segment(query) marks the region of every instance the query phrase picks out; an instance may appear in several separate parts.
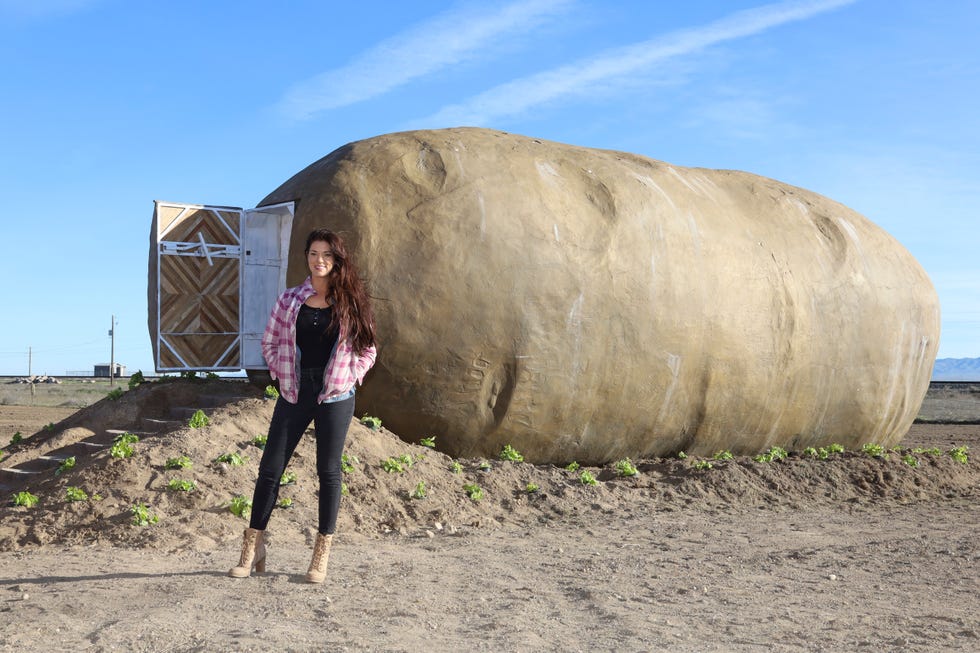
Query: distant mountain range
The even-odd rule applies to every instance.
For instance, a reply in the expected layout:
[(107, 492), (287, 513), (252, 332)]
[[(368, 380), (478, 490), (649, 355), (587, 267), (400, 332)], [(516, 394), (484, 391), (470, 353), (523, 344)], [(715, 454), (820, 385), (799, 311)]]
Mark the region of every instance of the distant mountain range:
[(942, 359), (937, 359), (935, 363), (932, 378), (933, 381), (980, 381), (980, 358), (944, 358)]

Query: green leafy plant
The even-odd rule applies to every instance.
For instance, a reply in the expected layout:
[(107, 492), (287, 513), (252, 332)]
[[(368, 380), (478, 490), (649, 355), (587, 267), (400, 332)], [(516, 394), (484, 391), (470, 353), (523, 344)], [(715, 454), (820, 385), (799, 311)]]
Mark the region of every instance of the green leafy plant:
[(450, 468), (451, 472), (455, 474), (459, 474), (462, 472), (463, 468), (460, 462), (454, 460), (450, 464)]
[(435, 449), (435, 439), (434, 435), (433, 437), (425, 437), (421, 438), (419, 444), (425, 447)]
[(817, 449), (811, 446), (804, 449), (803, 454), (804, 456), (814, 458), (818, 457), (818, 453)]
[(389, 458), (381, 462), (381, 466), (383, 470), (389, 473), (404, 473), (404, 466), (399, 461), (392, 457)]
[(130, 442), (126, 441), (118, 440), (110, 447), (110, 457), (122, 459), (132, 457), (135, 453), (135, 449)]
[(360, 419), (360, 423), (364, 425), (373, 430), (379, 430), (381, 426), (382, 422), (381, 418), (370, 416), (366, 414)]
[(176, 478), (172, 478), (168, 483), (168, 489), (174, 491), (189, 492), (197, 488), (197, 484), (194, 481)]
[(833, 443), (827, 447), (827, 451), (832, 454), (837, 454), (845, 452), (845, 448), (841, 445), (837, 443)]
[(566, 465), (564, 469), (570, 472), (574, 472), (578, 470), (580, 467), (579, 463), (575, 461), (573, 461)]
[(705, 470), (712, 469), (713, 465), (710, 461), (706, 460), (700, 460), (692, 462), (692, 467), (697, 470)]
[(938, 448), (929, 448), (917, 447), (912, 450), (912, 454), (922, 454), (929, 455), (937, 457), (942, 455), (942, 451)]
[(525, 487), (525, 491), (529, 494), (532, 494), (536, 492), (540, 489), (538, 485), (532, 482), (528, 482)]
[(267, 385), (264, 390), (264, 396), (266, 399), (275, 400), (279, 398), (280, 394), (277, 388), (273, 385)]
[(267, 443), (268, 437), (267, 435), (258, 435), (253, 438), (251, 442), (252, 445), (260, 449), (264, 450)]
[(491, 464), (485, 459), (480, 459), (477, 465), (477, 469), (484, 472), (489, 472), (492, 468)]
[(113, 401), (118, 400), (124, 394), (124, 390), (121, 388), (116, 388), (108, 392), (106, 396), (108, 400)]
[(952, 448), (948, 451), (948, 455), (957, 462), (965, 464), (968, 462), (968, 447), (964, 445), (959, 447)]
[(882, 445), (874, 443), (865, 443), (862, 447), (862, 452), (866, 454), (873, 457), (883, 457), (885, 453), (885, 449)]
[(356, 465), (360, 465), (360, 462), (356, 455), (351, 455), (344, 453), (341, 459), (341, 468), (343, 473), (353, 473), (356, 469)]
[(184, 371), (180, 372), (180, 378), (187, 380), (197, 380), (197, 372), (192, 370), (189, 371)]
[(413, 490), (410, 495), (412, 499), (424, 499), (426, 496), (426, 487), (424, 481), (419, 481)]
[(191, 467), (193, 463), (189, 457), (185, 455), (182, 455), (177, 457), (168, 458), (165, 462), (164, 468), (168, 470), (177, 469), (181, 469)]
[(148, 505), (141, 503), (135, 503), (130, 509), (130, 511), (133, 516), (132, 523), (137, 526), (142, 527), (157, 523), (159, 521), (159, 517), (149, 509)]
[(60, 475), (65, 472), (75, 467), (76, 461), (76, 456), (71, 456), (62, 461), (58, 467), (55, 472), (56, 475)]
[(244, 457), (236, 452), (231, 452), (222, 454), (215, 458), (212, 462), (216, 465), (221, 463), (225, 463), (234, 466), (241, 466), (248, 460), (248, 456)]
[(231, 499), (228, 505), (229, 511), (236, 516), (243, 518), (250, 512), (252, 505), (251, 499), (243, 495), (237, 495)]
[(293, 499), (288, 497), (282, 497), (277, 503), (277, 507), (282, 508), (291, 508), (293, 505)]
[(344, 496), (349, 496), (350, 492), (349, 491), (348, 485), (342, 481), (341, 486), (341, 495)]
[(905, 454), (902, 458), (902, 462), (912, 467), (918, 467), (919, 463), (918, 458), (911, 454)]
[(189, 420), (188, 425), (191, 428), (195, 429), (202, 428), (210, 424), (210, 420), (206, 414), (201, 409), (197, 409), (193, 414)]
[(683, 451), (679, 451), (676, 456), (677, 458), (683, 460), (688, 458), (687, 454)]
[(2, 450), (0, 450), (0, 460), (1, 460), (6, 456), (6, 452)]
[(214, 372), (210, 371), (209, 371), (205, 373), (205, 378), (209, 380), (212, 380), (220, 378), (218, 374)]
[(722, 450), (715, 453), (713, 457), (716, 460), (720, 461), (733, 460), (734, 456), (731, 451), (726, 450)]
[(297, 481), (297, 476), (295, 472), (289, 471), (285, 471), (281, 476), (280, 485), (288, 485), (293, 484)]
[(591, 472), (587, 470), (583, 470), (579, 477), (579, 481), (584, 485), (593, 486), (597, 484), (597, 482), (594, 476)]
[(517, 462), (523, 462), (525, 457), (508, 443), (501, 451), (498, 456), (502, 460)]
[(623, 477), (630, 477), (635, 476), (639, 473), (629, 457), (616, 462), (615, 467), (617, 475)]
[(55, 425), (53, 422), (49, 422), (48, 424), (43, 427), (43, 429), (47, 431), (51, 431), (54, 429)]
[(65, 500), (69, 502), (83, 501), (88, 500), (89, 496), (85, 491), (78, 487), (72, 486), (66, 487)]
[(400, 462), (406, 468), (411, 468), (414, 464), (415, 461), (411, 455), (406, 453), (407, 454), (402, 454), (397, 457), (398, 462)]
[(753, 459), (757, 462), (777, 462), (783, 460), (788, 456), (788, 452), (780, 446), (773, 446), (767, 451), (761, 454), (754, 456)]
[(130, 376), (128, 383), (129, 390), (132, 390), (141, 384), (145, 382), (144, 374), (140, 370)]
[(23, 436), (19, 430), (12, 435), (9, 445), (13, 445), (17, 444), (23, 440)]
[(484, 494), (483, 489), (479, 485), (475, 484), (464, 484), (463, 489), (471, 500), (475, 501), (479, 501), (483, 498)]
[(30, 508), (34, 507), (38, 502), (38, 497), (32, 494), (28, 491), (21, 491), (12, 495), (12, 502), (14, 506), (20, 506)]
[(139, 437), (135, 434), (128, 432), (124, 432), (126, 433), (119, 434), (114, 438), (114, 442), (120, 442), (128, 444), (139, 442)]

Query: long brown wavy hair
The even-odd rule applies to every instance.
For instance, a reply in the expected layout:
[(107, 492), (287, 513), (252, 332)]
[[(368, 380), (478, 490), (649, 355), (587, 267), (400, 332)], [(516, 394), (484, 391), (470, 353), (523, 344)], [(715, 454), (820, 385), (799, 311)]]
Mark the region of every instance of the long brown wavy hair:
[(373, 312), (366, 289), (355, 268), (342, 238), (337, 234), (325, 228), (319, 228), (312, 231), (307, 238), (304, 253), (308, 255), (311, 245), (318, 240), (327, 243), (333, 256), (333, 267), (329, 275), (328, 300), (332, 300), (332, 317), (330, 327), (343, 327), (343, 331), (351, 341), (354, 351), (360, 355), (368, 347), (375, 344), (375, 325)]

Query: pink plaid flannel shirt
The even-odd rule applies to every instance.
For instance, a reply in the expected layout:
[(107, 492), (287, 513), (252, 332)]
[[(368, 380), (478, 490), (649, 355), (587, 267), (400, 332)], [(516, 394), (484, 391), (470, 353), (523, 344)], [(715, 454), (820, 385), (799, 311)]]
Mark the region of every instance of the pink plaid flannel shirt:
[[(281, 294), (272, 310), (262, 338), (262, 350), (272, 378), (279, 380), (279, 390), (282, 397), (291, 403), (297, 403), (299, 394), (299, 384), (297, 363), (296, 322), (301, 305), (316, 292), (309, 277), (301, 285), (288, 289)], [(341, 326), (338, 342), (325, 370), (323, 390), (318, 397), (318, 403), (349, 393), (356, 383), (361, 383), (365, 375), (375, 362), (376, 348), (371, 346), (364, 350), (361, 355), (356, 355)]]

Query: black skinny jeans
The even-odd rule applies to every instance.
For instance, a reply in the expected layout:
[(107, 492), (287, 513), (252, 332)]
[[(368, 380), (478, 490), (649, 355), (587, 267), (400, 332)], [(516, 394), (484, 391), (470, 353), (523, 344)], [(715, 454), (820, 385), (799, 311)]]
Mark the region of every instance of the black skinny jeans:
[(316, 450), (316, 466), (319, 479), (319, 516), (318, 531), (322, 534), (334, 534), (340, 504), (342, 475), (341, 459), (349, 425), (354, 413), (355, 397), (332, 403), (317, 403), (317, 397), (322, 389), (323, 373), (322, 369), (311, 374), (305, 370), (301, 373), (299, 396), (295, 405), (280, 397), (276, 403), (254, 490), (250, 528), (265, 530), (278, 497), (281, 477), (304, 432), (312, 421), (315, 426)]

